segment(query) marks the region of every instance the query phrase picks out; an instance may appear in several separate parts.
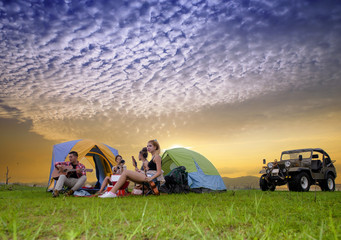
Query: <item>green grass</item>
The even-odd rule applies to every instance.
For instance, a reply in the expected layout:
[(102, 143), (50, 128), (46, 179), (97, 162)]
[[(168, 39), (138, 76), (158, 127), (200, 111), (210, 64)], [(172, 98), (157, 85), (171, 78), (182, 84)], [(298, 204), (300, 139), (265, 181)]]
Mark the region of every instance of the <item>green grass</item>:
[(258, 190), (243, 190), (212, 194), (198, 194), (150, 196), (146, 197), (132, 196), (110, 199), (67, 197), (52, 198), (51, 193), (46, 193), (44, 188), (36, 188), (13, 186), (13, 190), (7, 190), (5, 186), (0, 186), (0, 239), (339, 239), (341, 235), (341, 192), (316, 192), (316, 199), (314, 192), (302, 193), (281, 191), (273, 192), (262, 192)]

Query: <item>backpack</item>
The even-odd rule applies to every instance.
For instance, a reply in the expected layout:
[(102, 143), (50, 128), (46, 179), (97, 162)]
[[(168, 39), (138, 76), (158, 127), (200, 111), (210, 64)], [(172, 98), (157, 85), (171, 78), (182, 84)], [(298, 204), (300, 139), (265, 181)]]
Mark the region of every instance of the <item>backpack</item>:
[(187, 193), (189, 192), (188, 179), (188, 172), (187, 174), (186, 169), (184, 166), (180, 166), (176, 168), (175, 168), (169, 173), (165, 176), (165, 184), (160, 187), (160, 191), (162, 192), (169, 193)]

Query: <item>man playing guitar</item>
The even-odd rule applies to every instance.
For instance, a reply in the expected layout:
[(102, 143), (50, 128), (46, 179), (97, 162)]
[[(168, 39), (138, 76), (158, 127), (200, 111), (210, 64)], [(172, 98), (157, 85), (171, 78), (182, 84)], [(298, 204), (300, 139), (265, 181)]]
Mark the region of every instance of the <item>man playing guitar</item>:
[[(72, 188), (69, 190), (66, 194), (66, 196), (70, 196), (77, 190), (83, 186), (87, 179), (86, 174), (86, 170), (84, 165), (78, 161), (78, 153), (75, 151), (71, 151), (69, 154), (69, 162), (58, 162), (55, 164), (55, 168), (61, 173), (58, 178), (57, 182), (53, 191), (53, 197), (58, 197), (60, 192), (64, 185)], [(64, 173), (66, 168), (70, 168), (73, 170), (71, 170), (66, 174), (62, 174)]]

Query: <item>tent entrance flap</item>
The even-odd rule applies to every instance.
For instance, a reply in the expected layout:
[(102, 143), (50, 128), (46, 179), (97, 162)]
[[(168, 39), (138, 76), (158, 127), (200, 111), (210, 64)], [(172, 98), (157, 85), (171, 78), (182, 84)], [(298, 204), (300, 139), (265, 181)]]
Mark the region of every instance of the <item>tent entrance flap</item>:
[(95, 169), (97, 181), (95, 185), (97, 186), (99, 181), (100, 186), (106, 176), (110, 176), (111, 172), (111, 166), (109, 162), (99, 154), (88, 154), (87, 156), (91, 157), (92, 160), (95, 166)]
[(188, 180), (190, 188), (204, 188), (214, 190), (226, 190), (226, 187), (221, 177), (216, 175), (206, 175), (200, 167), (196, 161), (195, 163), (198, 170), (197, 172), (193, 172), (188, 174)]

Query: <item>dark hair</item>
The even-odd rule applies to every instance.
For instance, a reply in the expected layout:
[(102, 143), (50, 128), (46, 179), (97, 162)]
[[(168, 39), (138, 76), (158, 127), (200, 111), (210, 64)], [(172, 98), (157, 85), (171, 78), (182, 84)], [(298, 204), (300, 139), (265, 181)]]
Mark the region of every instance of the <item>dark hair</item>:
[(121, 155), (117, 155), (115, 158), (115, 161), (117, 161), (117, 158), (120, 157), (121, 157), (122, 160), (122, 156)]
[(142, 148), (142, 150), (140, 151), (140, 155), (141, 153), (142, 155), (145, 159), (148, 157), (148, 151), (146, 147)]
[(78, 157), (78, 153), (76, 151), (72, 151), (68, 153)]

